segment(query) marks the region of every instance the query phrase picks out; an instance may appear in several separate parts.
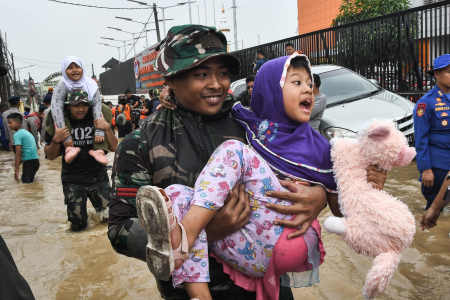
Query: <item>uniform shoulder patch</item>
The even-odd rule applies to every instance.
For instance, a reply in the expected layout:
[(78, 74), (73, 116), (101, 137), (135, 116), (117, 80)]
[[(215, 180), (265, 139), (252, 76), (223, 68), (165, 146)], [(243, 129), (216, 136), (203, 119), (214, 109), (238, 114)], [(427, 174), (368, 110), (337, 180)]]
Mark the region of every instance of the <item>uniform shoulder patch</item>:
[(417, 105), (417, 109), (416, 113), (418, 117), (422, 117), (424, 115), (427, 105), (428, 104), (422, 103), (418, 103)]

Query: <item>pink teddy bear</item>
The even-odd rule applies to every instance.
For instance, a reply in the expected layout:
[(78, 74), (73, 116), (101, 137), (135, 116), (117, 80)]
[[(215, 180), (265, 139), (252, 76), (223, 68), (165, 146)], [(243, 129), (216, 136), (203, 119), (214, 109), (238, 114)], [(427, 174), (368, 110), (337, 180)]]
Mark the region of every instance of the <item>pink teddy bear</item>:
[(327, 231), (341, 235), (343, 240), (354, 250), (359, 253), (374, 257), (373, 265), (367, 275), (363, 296), (370, 300), (385, 291), (402, 257), (402, 250), (410, 246), (415, 232), (415, 221), (412, 214), (406, 205), (384, 191), (375, 189), (366, 180), (366, 168), (370, 165), (378, 165), (382, 170), (390, 171), (394, 166), (403, 167), (408, 165), (416, 155), (415, 149), (408, 146), (405, 136), (398, 130), (393, 122), (388, 120), (373, 120), (369, 125), (359, 131), (357, 139), (334, 139), (330, 141), (332, 146), (331, 157), (334, 164), (334, 170), (339, 192), (339, 203), (341, 212), (344, 218), (330, 217), (325, 220), (324, 226)]

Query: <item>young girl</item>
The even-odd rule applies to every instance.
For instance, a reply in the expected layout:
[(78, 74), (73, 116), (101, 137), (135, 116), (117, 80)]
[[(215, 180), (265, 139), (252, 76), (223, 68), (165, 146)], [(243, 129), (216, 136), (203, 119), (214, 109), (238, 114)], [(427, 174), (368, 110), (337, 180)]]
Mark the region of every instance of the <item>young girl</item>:
[[(88, 92), (88, 100), (93, 102), (93, 111), (94, 119), (100, 119), (102, 107), (101, 96), (96, 82), (88, 77), (84, 76), (84, 67), (80, 59), (74, 56), (66, 56), (61, 64), (61, 71), (64, 79), (56, 86), (52, 98), (51, 109), (54, 121), (59, 128), (66, 126), (64, 112), (64, 103), (66, 100), (68, 92), (74, 89), (82, 89)], [(95, 129), (94, 147), (94, 151), (89, 153), (99, 162), (105, 165), (109, 162), (106, 157), (101, 145), (99, 145), (105, 141), (105, 134), (103, 130)], [(78, 147), (73, 147), (72, 137), (70, 136), (64, 141), (65, 153), (65, 159), (67, 163), (71, 163), (77, 156), (81, 149)]]
[(280, 280), (283, 285), (296, 287), (307, 286), (318, 282), (318, 267), (325, 255), (320, 236), (320, 225), (316, 219), (303, 237), (294, 239), (287, 238), (292, 231), (276, 224), (276, 220), (295, 217), (280, 214), (266, 208), (267, 203), (291, 205), (289, 201), (282, 201), (270, 197), (269, 191), (285, 191), (275, 173), (304, 185), (322, 185), (330, 194), (336, 190), (330, 158), (329, 142), (309, 126), (308, 122), (314, 103), (312, 89), (313, 83), (308, 58), (295, 52), (291, 57), (284, 57), (269, 61), (261, 68), (256, 77), (251, 106), (252, 112), (237, 102), (232, 111), (233, 116), (245, 127), (251, 147), (235, 140), (229, 140), (218, 147), (199, 176), (193, 189), (179, 185), (171, 185), (164, 190), (149, 186), (139, 189), (137, 200), (139, 218), (148, 235), (147, 256), (148, 266), (156, 278), (167, 280), (171, 274), (174, 286), (183, 283), (191, 298), (212, 299), (206, 284), (209, 280), (207, 239), (204, 228), (223, 204), (229, 192), (238, 181), (244, 183), (250, 198), (252, 212), (249, 223), (245, 227), (222, 240), (210, 243), (209, 248), (215, 257), (224, 264), (224, 270), (236, 284), (248, 290), (257, 291), (257, 299), (278, 299)]

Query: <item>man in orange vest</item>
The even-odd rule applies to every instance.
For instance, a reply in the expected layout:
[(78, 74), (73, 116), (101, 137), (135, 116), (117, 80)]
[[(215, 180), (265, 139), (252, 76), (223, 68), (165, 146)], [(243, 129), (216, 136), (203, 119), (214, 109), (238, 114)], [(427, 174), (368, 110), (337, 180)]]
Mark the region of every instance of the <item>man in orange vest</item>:
[(116, 121), (118, 116), (122, 113), (126, 116), (126, 120), (125, 124), (121, 125), (117, 123), (116, 125), (118, 128), (118, 133), (119, 133), (118, 137), (121, 138), (132, 132), (131, 108), (127, 103), (127, 99), (125, 95), (122, 94), (118, 96), (118, 103), (120, 103), (116, 106), (115, 115)]

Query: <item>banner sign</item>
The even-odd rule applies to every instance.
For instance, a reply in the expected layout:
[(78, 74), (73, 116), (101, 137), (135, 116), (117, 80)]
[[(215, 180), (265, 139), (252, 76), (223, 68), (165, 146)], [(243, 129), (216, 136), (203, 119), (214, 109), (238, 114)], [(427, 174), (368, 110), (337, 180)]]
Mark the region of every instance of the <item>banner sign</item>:
[(161, 89), (164, 82), (163, 76), (161, 75), (154, 69), (153, 64), (154, 60), (157, 58), (158, 52), (153, 49), (151, 50), (147, 49), (141, 52), (139, 56), (135, 57), (134, 62), (134, 70), (136, 81), (136, 94), (147, 93), (150, 89), (154, 89), (156, 88)]

